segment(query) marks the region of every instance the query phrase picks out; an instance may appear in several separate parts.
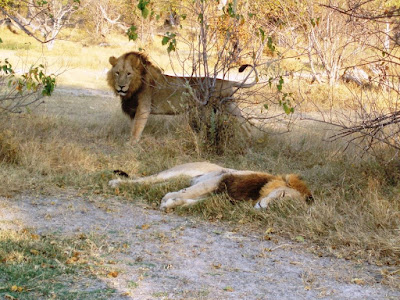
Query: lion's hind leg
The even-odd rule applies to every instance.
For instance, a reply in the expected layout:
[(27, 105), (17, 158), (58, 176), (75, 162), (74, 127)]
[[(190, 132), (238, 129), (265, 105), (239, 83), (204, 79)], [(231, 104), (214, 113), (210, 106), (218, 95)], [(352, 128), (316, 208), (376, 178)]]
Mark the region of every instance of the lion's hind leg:
[(218, 172), (225, 170), (230, 170), (214, 164), (207, 162), (194, 162), (192, 163), (188, 163), (175, 166), (169, 169), (165, 170), (153, 175), (132, 179), (120, 179), (120, 178), (109, 181), (109, 185), (114, 188), (122, 184), (152, 183), (156, 183), (166, 181), (174, 178), (186, 176), (186, 177), (193, 178), (200, 177), (209, 173)]

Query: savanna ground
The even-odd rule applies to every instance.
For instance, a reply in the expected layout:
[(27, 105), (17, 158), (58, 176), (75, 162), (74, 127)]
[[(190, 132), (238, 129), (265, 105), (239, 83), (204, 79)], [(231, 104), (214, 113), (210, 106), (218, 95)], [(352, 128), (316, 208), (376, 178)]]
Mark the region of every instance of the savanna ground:
[[(115, 38), (110, 47), (82, 46), (77, 43), (60, 41), (50, 53), (25, 38), (2, 32), (1, 57), (8, 57), (17, 70), (46, 57), (50, 71), (60, 72), (57, 91), (35, 110), (19, 115), (2, 115), (0, 122), (0, 229), (0, 295), (6, 299), (102, 299), (311, 299), (319, 297), (330, 299), (380, 299), (400, 297), (400, 208), (399, 191), (400, 163), (396, 156), (384, 163), (376, 157), (361, 155), (355, 146), (343, 152), (344, 141), (326, 142), (329, 127), (300, 121), (290, 133), (256, 132), (251, 140), (241, 139), (230, 140), (223, 155), (214, 154), (193, 134), (184, 117), (152, 117), (139, 144), (130, 145), (128, 120), (121, 114), (118, 99), (108, 91), (105, 82), (105, 73), (110, 55), (119, 55), (134, 48), (128, 41)], [(112, 189), (106, 184), (113, 177), (112, 170), (121, 169), (135, 176), (147, 175), (181, 163), (208, 160), (231, 168), (259, 170), (275, 173), (300, 173), (308, 183), (314, 195), (315, 203), (310, 206), (288, 200), (274, 205), (267, 211), (255, 211), (247, 204), (233, 206), (225, 197), (215, 196), (195, 206), (166, 213), (157, 210), (162, 194), (185, 185), (185, 179), (154, 186), (137, 186)], [(168, 61), (165, 49), (151, 49), (151, 57), (167, 69)], [(323, 86), (309, 86), (307, 93), (322, 98), (330, 89)], [(381, 155), (391, 156), (390, 150)]]

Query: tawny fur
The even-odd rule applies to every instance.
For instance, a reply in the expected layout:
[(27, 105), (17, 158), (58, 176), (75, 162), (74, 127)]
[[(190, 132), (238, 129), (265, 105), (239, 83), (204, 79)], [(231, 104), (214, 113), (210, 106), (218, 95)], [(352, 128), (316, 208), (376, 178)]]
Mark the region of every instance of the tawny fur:
[(295, 174), (290, 174), (281, 176), (277, 176), (266, 173), (230, 169), (206, 162), (195, 162), (176, 166), (172, 168), (151, 176), (128, 180), (118, 179), (109, 181), (109, 185), (115, 187), (122, 183), (128, 184), (147, 183), (154, 183), (164, 181), (181, 176), (187, 176), (193, 178), (192, 182), (190, 186), (179, 191), (167, 193), (161, 201), (160, 209), (164, 209), (173, 208), (182, 205), (189, 205), (204, 199), (211, 193), (216, 193), (227, 192), (233, 201), (245, 201), (252, 200), (256, 203), (254, 208), (267, 208), (270, 202), (282, 198), (287, 197), (296, 198), (303, 201), (312, 202), (312, 195), (306, 184)]
[[(131, 128), (133, 141), (139, 140), (150, 114), (178, 114), (183, 112), (190, 104), (197, 103), (193, 98), (200, 93), (205, 80), (214, 80), (203, 77), (184, 77), (165, 75), (159, 68), (155, 67), (143, 53), (135, 52), (130, 52), (122, 55), (118, 58), (110, 57), (109, 61), (112, 67), (107, 74), (107, 81), (109, 86), (114, 90), (115, 94), (120, 96), (122, 109), (131, 119)], [(257, 72), (256, 75), (256, 80), (251, 83), (236, 82), (232, 81), (217, 79), (215, 83), (215, 87), (213, 97), (220, 99), (224, 109), (231, 114), (237, 117), (244, 125), (246, 121), (243, 117), (239, 108), (236, 103), (232, 100), (232, 96), (238, 88), (248, 88), (254, 86), (257, 82)], [(243, 65), (242, 70), (249, 65)], [(256, 72), (256, 68), (252, 69)]]

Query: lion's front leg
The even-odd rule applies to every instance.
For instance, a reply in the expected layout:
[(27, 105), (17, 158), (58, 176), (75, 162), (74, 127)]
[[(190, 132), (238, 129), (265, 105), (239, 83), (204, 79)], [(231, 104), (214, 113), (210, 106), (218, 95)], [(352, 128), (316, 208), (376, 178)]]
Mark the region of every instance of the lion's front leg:
[(140, 100), (136, 113), (134, 117), (131, 121), (131, 132), (132, 140), (133, 142), (137, 142), (139, 141), (150, 114), (151, 112), (151, 96), (148, 95), (144, 95)]
[(162, 210), (173, 208), (183, 205), (189, 205), (194, 204), (202, 200), (209, 194), (215, 191), (218, 187), (219, 183), (221, 179), (221, 176), (219, 176), (196, 184), (189, 187), (176, 192), (172, 192), (168, 193), (162, 198), (160, 208)]

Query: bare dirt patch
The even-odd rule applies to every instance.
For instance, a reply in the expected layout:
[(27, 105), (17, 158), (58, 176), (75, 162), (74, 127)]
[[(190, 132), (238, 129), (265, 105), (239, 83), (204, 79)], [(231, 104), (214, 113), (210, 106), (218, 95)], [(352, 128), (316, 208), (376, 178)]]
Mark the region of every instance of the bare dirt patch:
[(305, 250), (304, 244), (277, 238), (266, 240), (259, 233), (238, 231), (234, 226), (222, 223), (211, 223), (193, 218), (158, 211), (139, 202), (125, 203), (118, 199), (105, 199), (101, 197), (81, 197), (68, 192), (56, 196), (46, 197), (22, 196), (12, 199), (0, 198), (0, 230), (32, 228), (39, 234), (55, 233), (61, 236), (66, 236), (78, 233), (100, 235), (104, 237), (105, 244), (98, 251), (98, 256), (108, 263), (108, 268), (116, 271), (116, 277), (98, 275), (96, 281), (90, 281), (82, 275), (79, 281), (101, 286), (107, 285), (117, 291), (106, 299), (322, 299), (399, 299), (400, 291), (392, 289), (381, 283), (385, 280), (380, 268), (362, 263), (351, 262), (336, 258), (318, 257)]

